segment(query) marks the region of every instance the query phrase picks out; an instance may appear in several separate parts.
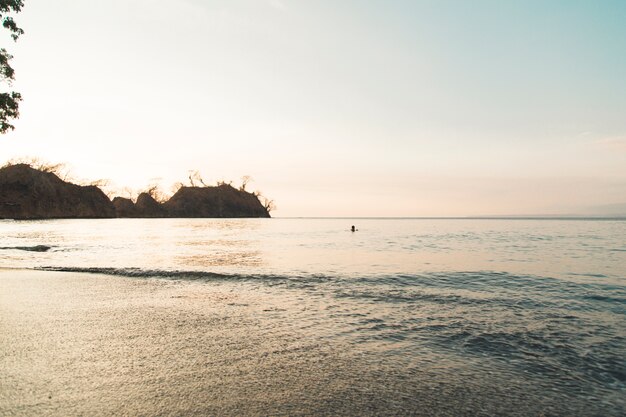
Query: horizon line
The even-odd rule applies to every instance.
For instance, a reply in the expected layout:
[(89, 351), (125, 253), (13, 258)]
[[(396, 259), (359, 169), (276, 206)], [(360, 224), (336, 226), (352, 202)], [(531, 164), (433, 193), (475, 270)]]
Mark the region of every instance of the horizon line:
[(396, 219), (400, 220), (404, 219), (409, 220), (413, 219), (418, 220), (622, 220), (626, 220), (626, 215), (607, 216), (603, 215), (483, 215), (477, 216), (271, 216), (275, 219), (367, 219), (380, 219), (382, 220), (387, 219), (391, 220)]

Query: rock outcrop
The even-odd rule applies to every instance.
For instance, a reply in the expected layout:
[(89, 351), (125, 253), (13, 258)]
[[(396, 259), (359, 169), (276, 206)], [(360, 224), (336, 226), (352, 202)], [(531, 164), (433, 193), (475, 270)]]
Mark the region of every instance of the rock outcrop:
[(24, 164), (19, 164), (0, 168), (0, 218), (24, 219), (73, 218), (110, 218), (114, 217), (149, 218), (175, 217), (180, 218), (229, 218), (270, 217), (268, 210), (261, 203), (256, 195), (242, 190), (238, 190), (227, 184), (211, 187), (182, 187), (166, 202), (160, 203), (147, 193), (140, 194), (136, 202), (126, 198), (116, 197), (111, 201), (97, 186), (80, 186), (63, 181), (53, 173), (41, 171)]
[(167, 211), (170, 217), (197, 217), (226, 218), (261, 217), (271, 217), (266, 209), (260, 202), (256, 195), (235, 188), (227, 184), (223, 184), (215, 187), (182, 187), (167, 201), (163, 205)]
[(112, 202), (115, 208), (116, 217), (123, 218), (128, 218), (137, 217), (137, 211), (135, 205), (131, 199), (127, 198), (119, 197), (115, 197)]
[(81, 186), (65, 182), (52, 173), (37, 170), (25, 164), (17, 164), (0, 169), (0, 218), (25, 219), (70, 218), (110, 218), (115, 217), (115, 208), (107, 196), (97, 186)]
[(136, 213), (136, 217), (149, 218), (155, 218), (170, 217), (163, 206), (158, 202), (149, 194), (144, 192), (139, 195), (135, 204)]

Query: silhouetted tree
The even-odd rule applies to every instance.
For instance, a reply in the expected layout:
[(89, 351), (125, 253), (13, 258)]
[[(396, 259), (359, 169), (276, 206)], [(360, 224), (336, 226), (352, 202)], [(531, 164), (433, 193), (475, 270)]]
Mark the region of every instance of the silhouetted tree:
[(149, 195), (154, 199), (158, 201), (159, 198), (161, 194), (160, 190), (158, 185), (152, 185), (143, 192)]
[(65, 163), (52, 163), (48, 162), (36, 157), (17, 157), (19, 158), (14, 158), (8, 161), (4, 166), (10, 166), (20, 164), (24, 164), (29, 166), (32, 168), (43, 172), (52, 173), (56, 175), (65, 181), (71, 179), (70, 173), (69, 169)]
[(248, 183), (252, 181), (252, 177), (248, 175), (246, 175), (242, 177), (242, 183), (239, 189), (241, 191), (246, 191), (246, 187), (248, 184)]
[(269, 213), (276, 209), (276, 206), (274, 200), (271, 200), (265, 197), (263, 197), (263, 201), (262, 203), (265, 208), (267, 211)]
[(108, 179), (100, 179), (92, 181), (87, 181), (80, 185), (95, 186), (100, 188), (105, 187), (106, 187), (110, 184), (110, 180)]
[(199, 171), (197, 170), (192, 170), (190, 171), (189, 172), (189, 180), (192, 187), (196, 187), (195, 182), (196, 181), (197, 181), (202, 184), (202, 186), (206, 187), (206, 184), (205, 184)]
[(177, 182), (172, 185), (171, 190), (172, 194), (174, 194), (181, 189), (185, 185), (181, 182)]
[[(0, 133), (6, 133), (9, 129), (13, 131), (14, 127), (9, 121), (19, 117), (19, 103), (22, 99), (20, 93), (13, 91), (9, 92), (0, 92)], [(20, 12), (25, 3), (21, 0), (0, 0), (0, 19), (3, 27), (9, 30), (14, 41), (16, 41), (24, 32), (16, 23), (11, 16), (7, 16), (8, 13), (15, 12)], [(7, 83), (10, 87), (14, 78), (14, 69), (10, 66), (9, 61), (14, 57), (4, 48), (0, 48), (0, 80)]]
[(118, 194), (120, 194), (133, 201), (136, 201), (137, 196), (138, 192), (129, 187), (125, 187), (120, 190)]
[(153, 178), (148, 188), (143, 191), (151, 196), (156, 202), (162, 203), (168, 200), (169, 195), (165, 193), (162, 189), (160, 184), (161, 178)]

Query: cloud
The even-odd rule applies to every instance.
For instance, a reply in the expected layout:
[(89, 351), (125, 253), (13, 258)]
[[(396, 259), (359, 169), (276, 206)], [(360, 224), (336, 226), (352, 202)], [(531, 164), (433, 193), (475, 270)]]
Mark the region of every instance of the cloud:
[(595, 140), (592, 143), (594, 146), (609, 150), (618, 151), (622, 151), (626, 152), (626, 135), (620, 136), (607, 137)]

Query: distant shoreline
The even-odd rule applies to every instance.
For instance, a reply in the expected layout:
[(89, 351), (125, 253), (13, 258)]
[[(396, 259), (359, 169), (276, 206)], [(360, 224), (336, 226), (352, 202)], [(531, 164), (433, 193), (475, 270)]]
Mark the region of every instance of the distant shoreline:
[(169, 199), (161, 198), (151, 189), (141, 193), (136, 200), (117, 196), (111, 200), (97, 185), (83, 186), (64, 181), (53, 172), (36, 169), (27, 164), (16, 164), (0, 168), (0, 218), (27, 220), (74, 218), (267, 218), (274, 202), (266, 199), (264, 204), (259, 199), (260, 194), (247, 192), (243, 184), (238, 190), (229, 184), (221, 183), (216, 186), (181, 186)]

